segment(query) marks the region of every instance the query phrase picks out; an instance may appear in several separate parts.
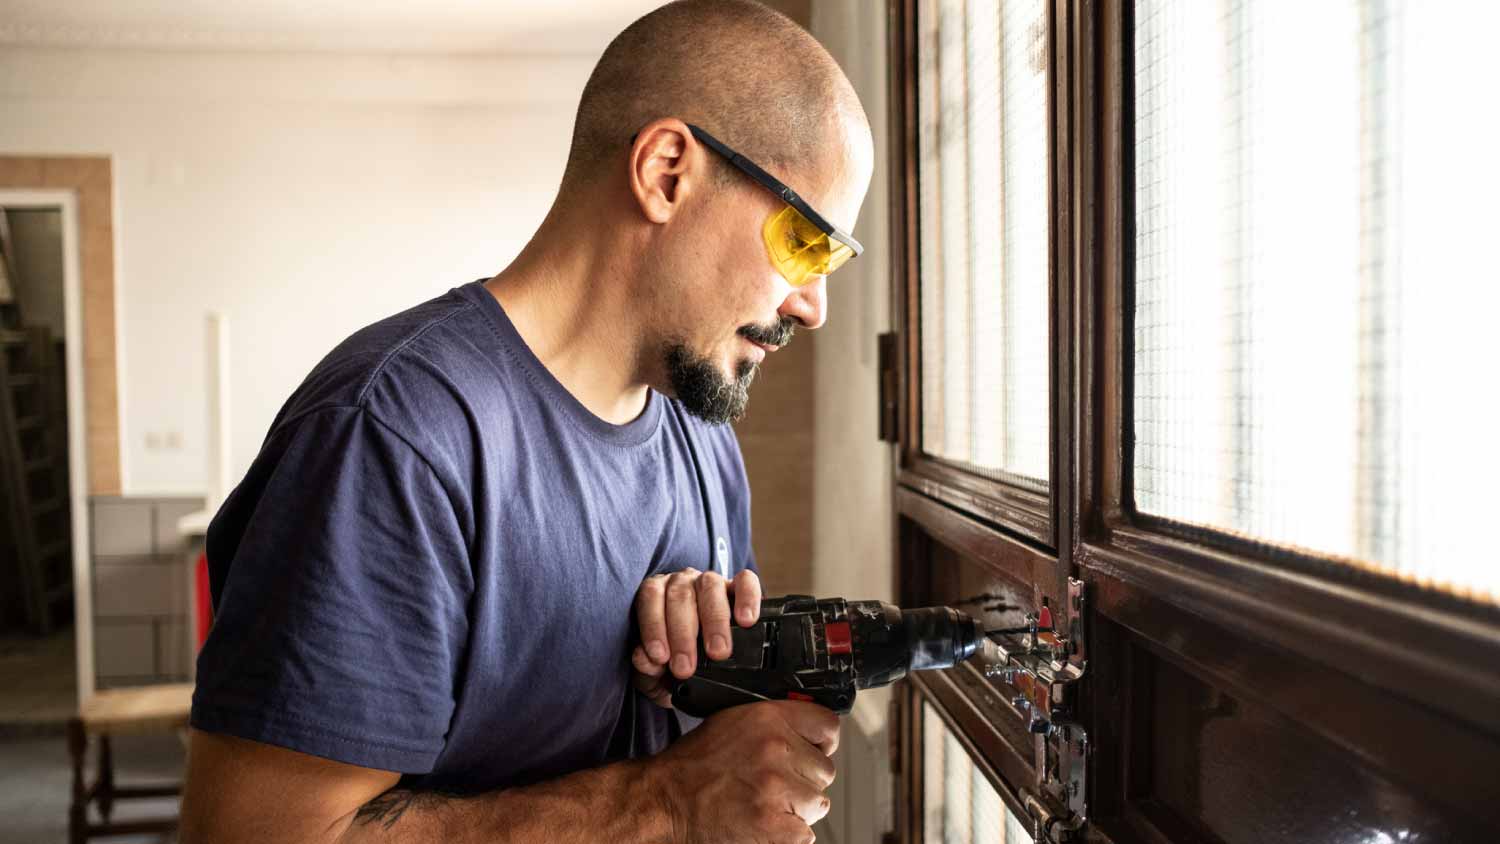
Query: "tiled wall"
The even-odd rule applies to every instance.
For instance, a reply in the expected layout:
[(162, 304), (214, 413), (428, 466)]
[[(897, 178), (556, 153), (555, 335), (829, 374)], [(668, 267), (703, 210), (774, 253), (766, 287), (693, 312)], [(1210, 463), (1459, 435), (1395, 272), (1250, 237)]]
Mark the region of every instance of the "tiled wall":
[(94, 496), (90, 499), (96, 675), (99, 688), (186, 680), (193, 655), (191, 644), (191, 580), (187, 546), (177, 532), (177, 519), (203, 508), (203, 498)]

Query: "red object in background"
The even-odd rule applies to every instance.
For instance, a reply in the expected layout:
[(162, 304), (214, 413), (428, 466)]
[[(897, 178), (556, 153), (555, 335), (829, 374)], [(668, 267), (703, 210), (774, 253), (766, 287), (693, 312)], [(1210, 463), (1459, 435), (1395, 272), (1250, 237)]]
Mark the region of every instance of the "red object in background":
[(212, 623), (212, 602), (206, 553), (201, 553), (198, 558), (195, 569), (196, 617), (197, 648), (201, 649), (205, 641)]

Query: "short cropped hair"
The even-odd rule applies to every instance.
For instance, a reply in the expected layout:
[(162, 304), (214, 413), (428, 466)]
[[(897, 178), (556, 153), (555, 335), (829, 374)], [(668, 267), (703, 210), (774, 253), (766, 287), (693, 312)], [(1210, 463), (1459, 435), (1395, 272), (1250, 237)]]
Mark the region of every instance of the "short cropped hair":
[[(855, 92), (837, 64), (817, 40), (786, 16), (751, 0), (679, 0), (651, 12), (631, 24), (610, 43), (591, 74), (580, 101), (562, 187), (563, 193), (590, 185), (604, 163), (629, 149), (632, 135), (653, 120), (672, 116), (700, 126), (755, 162), (796, 172), (799, 167), (816, 167), (828, 154), (827, 146), (836, 135), (839, 115), (855, 115), (868, 126)], [(733, 168), (720, 168), (716, 173), (729, 174)]]

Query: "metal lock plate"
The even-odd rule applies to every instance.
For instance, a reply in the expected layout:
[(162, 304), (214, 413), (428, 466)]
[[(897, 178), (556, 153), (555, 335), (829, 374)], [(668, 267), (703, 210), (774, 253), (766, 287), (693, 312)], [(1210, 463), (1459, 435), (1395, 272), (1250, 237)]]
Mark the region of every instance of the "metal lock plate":
[[(1042, 778), (1041, 789), (1050, 801), (1033, 799), (1027, 802), (1042, 840), (1057, 842), (1076, 840), (1086, 820), (1088, 735), (1077, 716), (1079, 684), (1086, 670), (1084, 627), (1086, 596), (1083, 582), (1070, 578), (1066, 605), (1055, 611), (1048, 606), (1029, 618), (1029, 629), (995, 638), (1001, 658), (985, 670), (987, 676), (1001, 678), (1022, 693), (1013, 702), (1028, 718), (1028, 729), (1039, 737), (1038, 758)], [(1060, 815), (1046, 808), (1047, 803), (1063, 806), (1067, 811)]]

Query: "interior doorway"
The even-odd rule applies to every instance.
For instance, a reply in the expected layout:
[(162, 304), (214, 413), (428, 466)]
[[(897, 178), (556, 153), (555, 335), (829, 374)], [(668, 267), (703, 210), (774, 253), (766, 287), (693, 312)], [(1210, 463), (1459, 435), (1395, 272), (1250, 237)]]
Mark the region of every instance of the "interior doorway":
[(76, 195), (70, 190), (24, 191), (0, 190), (0, 734), (60, 731), (82, 697), (92, 692), (92, 646), (87, 569), (86, 457), (83, 423), (80, 284)]

